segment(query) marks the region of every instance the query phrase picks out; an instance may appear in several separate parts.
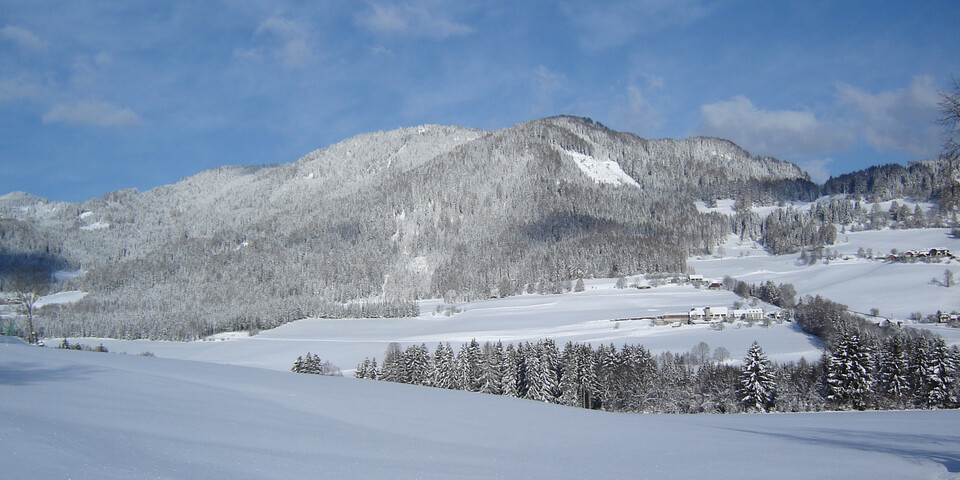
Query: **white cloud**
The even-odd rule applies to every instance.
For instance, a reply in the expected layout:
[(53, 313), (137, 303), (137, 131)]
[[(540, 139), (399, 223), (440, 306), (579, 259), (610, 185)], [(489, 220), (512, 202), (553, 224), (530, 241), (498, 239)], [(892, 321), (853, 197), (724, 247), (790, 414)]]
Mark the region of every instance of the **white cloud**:
[(659, 87), (647, 87), (646, 89), (634, 82), (627, 86), (626, 93), (626, 103), (616, 115), (629, 125), (641, 135), (649, 135), (651, 130), (655, 130), (660, 127), (661, 121), (660, 114), (650, 103), (647, 97), (647, 91), (661, 88)]
[(582, 44), (589, 48), (602, 48), (615, 47), (628, 43), (636, 36), (665, 29), (685, 26), (705, 17), (712, 9), (699, 0), (608, 0), (610, 1), (578, 2), (567, 7), (564, 12), (580, 29)]
[(810, 175), (811, 180), (819, 184), (823, 183), (831, 177), (831, 174), (827, 166), (833, 162), (833, 158), (823, 158), (821, 159), (815, 159), (796, 162), (799, 167)]
[(31, 81), (25, 78), (11, 78), (7, 79), (0, 79), (0, 102), (5, 101), (27, 99), (34, 99), (41, 98), (47, 89), (39, 83)]
[(23, 48), (33, 50), (41, 50), (49, 46), (48, 42), (40, 38), (31, 31), (23, 27), (8, 25), (0, 29), (0, 38), (13, 42)]
[(701, 106), (702, 125), (699, 133), (730, 139), (755, 153), (784, 157), (819, 153), (843, 147), (852, 143), (852, 135), (845, 133), (846, 129), (837, 127), (819, 119), (811, 111), (775, 110), (769, 111), (756, 108), (750, 100), (743, 96), (735, 96), (731, 100)]
[(662, 122), (661, 115), (651, 104), (649, 98), (653, 92), (663, 89), (665, 85), (664, 78), (646, 73), (641, 73), (637, 76), (643, 81), (633, 80), (627, 85), (625, 96), (626, 102), (614, 113), (625, 123), (642, 135), (649, 135), (651, 131), (659, 128)]
[(379, 3), (371, 3), (369, 10), (357, 15), (356, 24), (378, 33), (442, 39), (455, 36), (462, 36), (474, 33), (475, 29), (467, 25), (450, 20), (436, 5), (416, 5), (410, 2), (397, 4)]
[(394, 56), (395, 54), (393, 51), (385, 47), (378, 45), (377, 46), (369, 47), (368, 48), (373, 56)]
[(536, 68), (529, 77), (533, 79), (537, 86), (539, 91), (543, 93), (550, 93), (562, 89), (567, 81), (566, 76), (561, 73), (557, 73), (552, 71), (544, 65), (541, 65)]
[(70, 104), (56, 104), (42, 117), (44, 123), (62, 122), (77, 125), (89, 125), (103, 127), (117, 127), (130, 126), (138, 123), (139, 117), (132, 110), (115, 106), (107, 102), (93, 101), (83, 101)]
[(235, 48), (233, 52), (234, 58), (253, 61), (261, 61), (267, 58), (275, 58), (285, 70), (294, 70), (306, 67), (313, 57), (313, 51), (310, 44), (308, 31), (300, 23), (275, 15), (262, 22), (255, 31), (253, 37), (264, 44), (258, 47), (249, 49)]
[(838, 91), (840, 104), (848, 108), (854, 116), (853, 125), (870, 145), (881, 150), (890, 150), (918, 157), (928, 157), (936, 154), (939, 146), (939, 129), (935, 123), (938, 115), (939, 96), (932, 77), (928, 76), (916, 76), (908, 88), (871, 94), (861, 89), (845, 84), (839, 84)]
[(552, 71), (547, 67), (543, 65), (539, 65), (535, 70), (523, 72), (520, 76), (531, 88), (536, 100), (530, 103), (531, 112), (534, 114), (541, 114), (545, 112), (555, 113), (556, 108), (555, 103), (557, 96), (563, 92), (567, 85), (567, 78), (564, 74)]

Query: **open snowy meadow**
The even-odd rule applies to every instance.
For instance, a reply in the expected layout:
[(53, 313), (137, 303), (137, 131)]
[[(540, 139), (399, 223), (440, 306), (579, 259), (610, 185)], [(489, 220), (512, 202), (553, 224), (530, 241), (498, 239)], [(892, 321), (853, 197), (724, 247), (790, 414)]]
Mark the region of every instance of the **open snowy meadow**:
[(3, 478), (152, 478), (256, 479), (325, 478), (525, 478), (844, 478), (957, 478), (960, 473), (960, 416), (957, 411), (932, 411), (739, 415), (647, 415), (607, 413), (481, 394), (189, 361), (0, 344), (0, 451), (4, 452), (0, 473)]
[(587, 281), (584, 292), (549, 295), (524, 295), (456, 305), (460, 312), (449, 315), (436, 312), (437, 301), (422, 303), (422, 316), (409, 318), (371, 319), (305, 319), (251, 336), (244, 333), (215, 335), (207, 341), (182, 342), (100, 339), (70, 339), (93, 346), (102, 344), (111, 351), (139, 354), (147, 351), (161, 357), (289, 370), (297, 356), (311, 352), (341, 367), (347, 374), (366, 357), (381, 358), (388, 345), (393, 342), (406, 346), (425, 343), (432, 351), (439, 342), (451, 342), (455, 347), (471, 340), (509, 343), (532, 342), (549, 338), (561, 346), (567, 342), (599, 344), (642, 344), (654, 353), (666, 351), (685, 352), (703, 340), (712, 348), (724, 347), (736, 358), (742, 358), (753, 341), (759, 341), (772, 360), (788, 361), (806, 357), (812, 360), (820, 357), (819, 341), (790, 323), (751, 326), (746, 322), (726, 324), (722, 331), (707, 325), (657, 326), (649, 320), (630, 320), (673, 312), (686, 312), (692, 307), (728, 306), (740, 298), (730, 292), (700, 289), (687, 285), (667, 285), (647, 290), (632, 288), (616, 289), (614, 280)]

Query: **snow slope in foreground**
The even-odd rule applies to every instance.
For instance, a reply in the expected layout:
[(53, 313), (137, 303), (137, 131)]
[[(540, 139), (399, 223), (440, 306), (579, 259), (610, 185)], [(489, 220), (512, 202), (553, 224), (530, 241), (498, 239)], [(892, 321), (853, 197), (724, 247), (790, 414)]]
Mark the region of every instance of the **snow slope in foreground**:
[(206, 363), (0, 344), (0, 446), (3, 478), (202, 478), (207, 479), (404, 478), (844, 478), (957, 478), (960, 467), (960, 411), (938, 411), (744, 415), (646, 415), (612, 414), (479, 394), (386, 383), (304, 375)]

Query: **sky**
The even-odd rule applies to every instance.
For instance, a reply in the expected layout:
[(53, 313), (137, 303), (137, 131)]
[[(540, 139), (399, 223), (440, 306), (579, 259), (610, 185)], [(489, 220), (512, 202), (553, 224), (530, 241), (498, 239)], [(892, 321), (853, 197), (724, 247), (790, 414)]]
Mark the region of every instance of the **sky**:
[(57, 201), (79, 201), (130, 187), (143, 191), (221, 165), (286, 163), (357, 134), (428, 124), (457, 125), (492, 130), (558, 114), (580, 115), (645, 138), (680, 138), (703, 134), (731, 139), (756, 155), (768, 155), (800, 164), (816, 180), (876, 165), (934, 158), (942, 146), (942, 129), (937, 126), (939, 93), (949, 90), (960, 69), (960, 2), (732, 1), (666, 0), (531, 1), (341, 0), (251, 2), (238, 0), (175, 2), (0, 0), (0, 194), (20, 190)]

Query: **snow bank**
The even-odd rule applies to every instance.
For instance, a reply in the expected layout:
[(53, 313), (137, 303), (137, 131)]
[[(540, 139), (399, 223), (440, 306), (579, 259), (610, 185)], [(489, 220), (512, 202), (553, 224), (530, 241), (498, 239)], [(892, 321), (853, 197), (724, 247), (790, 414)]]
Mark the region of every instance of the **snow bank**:
[(4, 452), (4, 478), (121, 478), (288, 479), (293, 478), (436, 479), (679, 478), (896, 478), (945, 478), (960, 471), (960, 416), (954, 411), (685, 416), (612, 414), (495, 396), (369, 381), (359, 381), (163, 359), (0, 344), (0, 451)]

